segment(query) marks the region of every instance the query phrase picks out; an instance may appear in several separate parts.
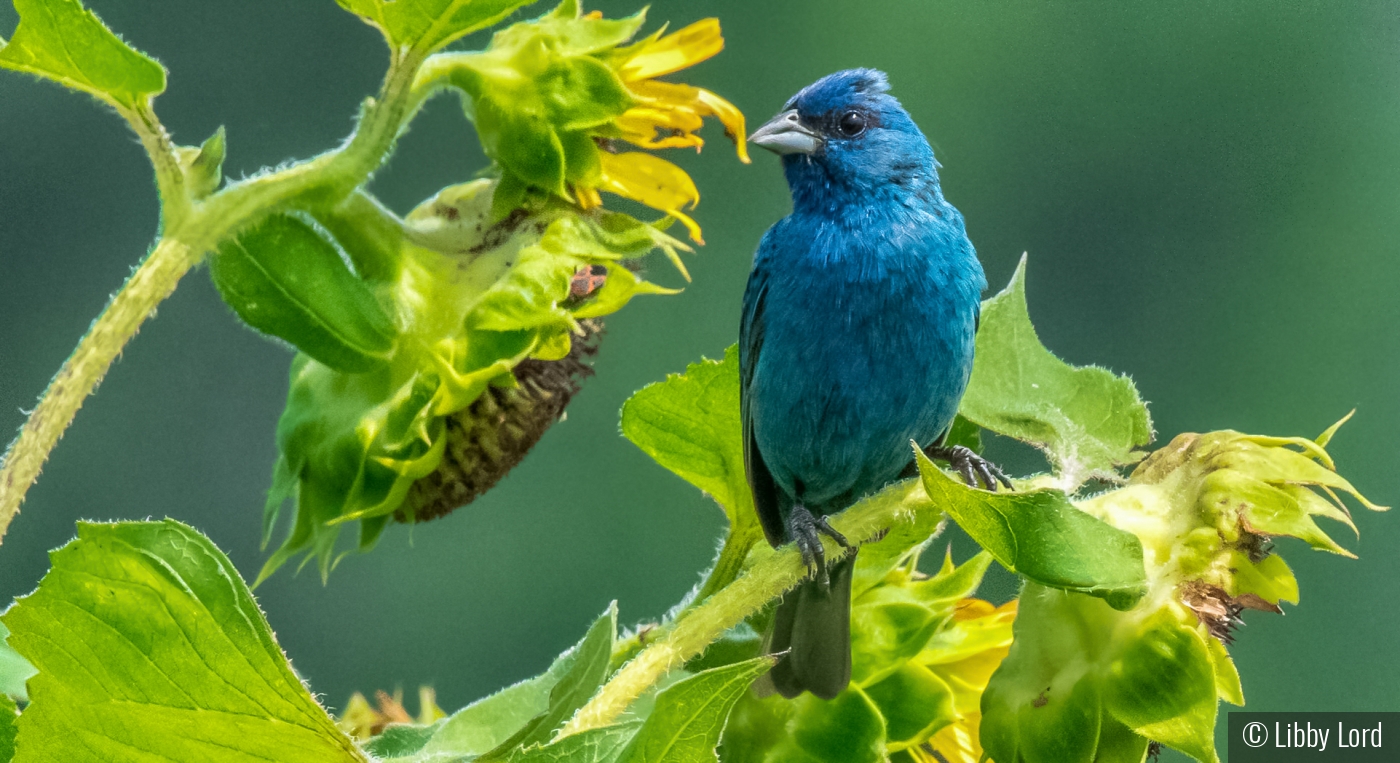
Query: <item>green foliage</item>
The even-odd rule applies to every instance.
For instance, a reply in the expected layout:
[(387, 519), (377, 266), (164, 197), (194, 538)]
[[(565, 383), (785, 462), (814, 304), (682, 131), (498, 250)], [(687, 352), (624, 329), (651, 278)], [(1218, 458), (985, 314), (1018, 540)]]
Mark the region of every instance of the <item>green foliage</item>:
[(496, 24), (515, 10), (535, 0), (336, 0), (342, 7), (356, 14), (383, 33), (391, 49), (411, 48), (422, 53), (430, 52), (466, 35)]
[(602, 178), (599, 151), (591, 136), (598, 129), (622, 115), (634, 102), (619, 75), (594, 55), (631, 39), (646, 18), (642, 13), (621, 21), (580, 17), (576, 3), (565, 2), (553, 12), (527, 24), (517, 25), (496, 34), (485, 52), (455, 59), (450, 79), (470, 97), (464, 103), (476, 127), (486, 153), (516, 180), (566, 199), (571, 198), (568, 183), (597, 186)]
[[(658, 230), (624, 215), (597, 210), (586, 214), (561, 202), (550, 202), (497, 223), (489, 221), (493, 182), (481, 180), (445, 189), (399, 222), (364, 214), (378, 230), (351, 227), (342, 220), (332, 226), (350, 234), (346, 243), (354, 261), (372, 263), (375, 280), (363, 280), (350, 273), (318, 232), (297, 223), (303, 253), (293, 259), (274, 240), (257, 249), (265, 266), (234, 273), (247, 287), (223, 286), (223, 294), (249, 294), (259, 309), (286, 317), (288, 327), (276, 331), (306, 351), (293, 362), (288, 402), (278, 426), (279, 459), (265, 514), (265, 538), (273, 532), (284, 500), (295, 499), (295, 515), (288, 537), (265, 564), (260, 581), (297, 553), (310, 551), (319, 561), (323, 577), (332, 568), (339, 529), (347, 521), (360, 521), (359, 548), (370, 549), (393, 514), (413, 522), (415, 506), (406, 501), (411, 486), (440, 467), (450, 435), (446, 420), (471, 406), (490, 386), (509, 387), (516, 382), (511, 370), (526, 359), (556, 360), (567, 355), (580, 320), (620, 310), (635, 294), (663, 292), (628, 272), (626, 262), (657, 248), (673, 250), (681, 245)], [(389, 304), (399, 325), (397, 341), (380, 355), (371, 354), (372, 330), (355, 344), (327, 340), (349, 334), (344, 325), (383, 326), (377, 304)], [(603, 268), (614, 283), (605, 300), (574, 298), (570, 283), (581, 268)], [(296, 262), (295, 268), (278, 270), (281, 262)], [(358, 358), (345, 347), (365, 348)], [(365, 251), (386, 243), (396, 248)], [(297, 297), (278, 302), (279, 292)], [(351, 362), (366, 363), (358, 373)], [(332, 356), (342, 368), (327, 365)]]
[(984, 662), (994, 665), (1010, 641), (1011, 612), (996, 610), (986, 603), (967, 599), (977, 588), (991, 560), (985, 552), (958, 567), (948, 558), (934, 577), (917, 573), (918, 549), (913, 550), (875, 586), (854, 596), (852, 612), (853, 682), (847, 690), (829, 703), (807, 695), (790, 701), (776, 696), (747, 696), (739, 702), (723, 739), (721, 758), (728, 763), (755, 761), (883, 761), (892, 753), (928, 745), (941, 731), (940, 744), (967, 730), (966, 721), (990, 672)]
[(17, 731), (15, 702), (6, 695), (0, 693), (0, 763), (9, 763), (14, 756)]
[(668, 376), (666, 380), (649, 385), (633, 394), (623, 405), (620, 424), (623, 435), (660, 464), (712, 497), (722, 507), (729, 522), (731, 536), (758, 538), (760, 532), (745, 474), (740, 416), (738, 355), (737, 344), (729, 347), (721, 361), (703, 360), (688, 366), (684, 374)]
[(619, 758), (620, 763), (702, 763), (716, 760), (715, 749), (731, 709), (757, 678), (766, 673), (774, 662), (768, 656), (702, 671), (661, 691), (646, 722), (633, 738), (625, 751)]
[(27, 697), (25, 683), (37, 671), (7, 643), (9, 630), (0, 622), (0, 694), (22, 700)]
[(211, 275), (223, 298), (248, 325), (287, 342), (332, 369), (354, 373), (369, 371), (385, 364), (393, 353), (397, 330), (367, 285), (349, 270), (336, 248), (307, 223), (290, 215), (274, 215), (223, 244), (211, 262)]
[(941, 507), (975, 540), (1005, 567), (1043, 585), (1083, 592), (1105, 599), (1114, 609), (1130, 609), (1146, 592), (1147, 579), (1143, 564), (1143, 550), (1138, 538), (1074, 507), (1060, 490), (1043, 489), (1026, 492), (988, 492), (963, 485), (934, 466), (921, 452), (916, 454), (924, 488), (933, 504)]
[(31, 702), (18, 721), (19, 761), (143, 761), (152, 759), (238, 761), (254, 757), (270, 761), (352, 761), (365, 760), (309, 694), (282, 654), (264, 617), (229, 560), (202, 535), (175, 520), (107, 525), (81, 523), (76, 540), (51, 554), (52, 568), (35, 592), (20, 599), (4, 616), (12, 645), (40, 670), (29, 682)]
[(1148, 412), (1131, 380), (1096, 366), (1075, 368), (1061, 361), (1042, 346), (1029, 319), (1025, 296), (1025, 257), (1007, 287), (983, 304), (974, 365), (968, 389), (961, 405), (961, 415), (985, 428), (1035, 445), (1045, 451), (1057, 473), (1058, 485), (1070, 494), (1089, 478), (1117, 479), (1116, 466), (1137, 462), (1142, 456), (1133, 450), (1152, 441), (1153, 433)]
[(165, 70), (157, 62), (127, 45), (77, 0), (15, 0), (15, 7), (20, 15), (20, 23), (9, 43), (0, 48), (0, 66), (55, 80), (67, 87), (82, 90), (116, 107), (135, 111), (148, 104), (150, 98), (166, 89)]
[[(1243, 704), (1241, 679), (1225, 647), (1244, 609), (1280, 612), (1280, 601), (1297, 601), (1297, 583), (1287, 565), (1266, 547), (1267, 538), (1292, 535), (1323, 551), (1342, 552), (1316, 525), (1305, 505), (1319, 515), (1350, 517), (1309, 488), (1350, 492), (1364, 505), (1378, 510), (1333, 469), (1332, 460), (1319, 443), (1301, 438), (1257, 437), (1224, 430), (1203, 435), (1183, 434), (1139, 464), (1125, 487), (1078, 502), (1078, 508), (1138, 536), (1148, 562), (1148, 590), (1138, 606), (1119, 612), (1079, 593), (1052, 591), (1030, 583), (1023, 589), (1014, 645), (983, 696), (983, 744), (996, 761), (1139, 762), (1149, 740), (1161, 742), (1206, 763), (1215, 762), (1214, 733), (1218, 699)], [(1081, 740), (1079, 747), (1055, 747), (1066, 740)]]

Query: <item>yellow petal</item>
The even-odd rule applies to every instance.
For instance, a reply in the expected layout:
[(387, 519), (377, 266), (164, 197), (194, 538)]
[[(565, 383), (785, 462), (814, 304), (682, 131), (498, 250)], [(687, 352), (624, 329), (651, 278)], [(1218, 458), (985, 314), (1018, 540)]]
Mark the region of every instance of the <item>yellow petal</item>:
[(598, 188), (642, 203), (658, 210), (673, 212), (685, 206), (693, 206), (699, 201), (699, 193), (690, 177), (676, 165), (649, 154), (638, 152), (615, 154), (600, 152), (601, 178)]
[(613, 121), (622, 129), (634, 129), (638, 131), (647, 131), (647, 125), (650, 125), (650, 132), (654, 133), (658, 129), (668, 132), (692, 133), (703, 126), (702, 117), (689, 107), (666, 107), (656, 108), (644, 106), (631, 108)]
[[(746, 147), (746, 132), (744, 115), (734, 105), (712, 92), (704, 89), (682, 84), (649, 80), (629, 84), (629, 90), (645, 105), (631, 110), (659, 111), (692, 115), (697, 119), (706, 116), (714, 116), (720, 120), (728, 137), (734, 141), (739, 158), (746, 163), (750, 162)], [(692, 131), (700, 127), (688, 122), (683, 128)], [(677, 116), (676, 121), (684, 118)]]
[(746, 148), (746, 134), (745, 120), (741, 111), (731, 103), (710, 91), (697, 87), (699, 101), (709, 113), (719, 119), (724, 127), (726, 135), (735, 142), (737, 155), (742, 162), (747, 163), (751, 161)]
[(710, 58), (721, 51), (724, 45), (718, 18), (704, 19), (646, 45), (622, 66), (619, 73), (625, 81), (642, 80), (675, 72)]
[(593, 209), (602, 206), (602, 201), (600, 195), (596, 189), (575, 184), (574, 189), (580, 207), (585, 210)]

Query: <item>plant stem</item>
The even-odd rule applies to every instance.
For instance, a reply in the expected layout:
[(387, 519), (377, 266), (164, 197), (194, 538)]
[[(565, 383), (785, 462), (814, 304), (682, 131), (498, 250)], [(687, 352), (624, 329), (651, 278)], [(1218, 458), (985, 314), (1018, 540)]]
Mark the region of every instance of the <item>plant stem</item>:
[(0, 476), (0, 535), (2, 539), (25, 494), (37, 477), (47, 457), (87, 397), (100, 381), (118, 353), (157, 305), (173, 291), (180, 278), (196, 263), (200, 255), (179, 240), (164, 238), (159, 242), (91, 326), (74, 351), (50, 383), (38, 405), (30, 415), (8, 452)]
[[(650, 644), (613, 676), (586, 705), (579, 709), (559, 734), (558, 738), (611, 724), (632, 702), (667, 673), (684, 665), (729, 630), (803, 580), (807, 573), (794, 546), (789, 545), (756, 561), (729, 585), (681, 615), (669, 631)], [(916, 479), (891, 487), (832, 518), (831, 524), (856, 544), (870, 541), (900, 522), (909, 520), (915, 511), (936, 511)], [(846, 552), (823, 538), (829, 563), (840, 559)]]
[(335, 204), (359, 187), (384, 161), (404, 123), (422, 101), (409, 92), (421, 57), (394, 58), (378, 98), (367, 103), (355, 132), (342, 147), (289, 168), (228, 186), (200, 203), (190, 199), (183, 174), (168, 136), (149, 107), (122, 112), (142, 141), (152, 161), (161, 198), (163, 237), (91, 326), (75, 350), (56, 375), (7, 452), (0, 473), (0, 541), (4, 535), (47, 458), (81, 406), (141, 324), (173, 290), (182, 276), (225, 237), (271, 213), (292, 205)]

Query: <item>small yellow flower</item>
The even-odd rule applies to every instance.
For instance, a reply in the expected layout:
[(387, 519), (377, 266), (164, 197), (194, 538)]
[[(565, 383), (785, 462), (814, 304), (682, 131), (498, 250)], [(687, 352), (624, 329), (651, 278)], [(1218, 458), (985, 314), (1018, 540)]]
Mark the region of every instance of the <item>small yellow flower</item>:
[[(636, 103), (612, 122), (622, 139), (641, 148), (703, 147), (703, 140), (696, 134), (706, 116), (719, 119), (727, 134), (734, 141), (739, 159), (747, 164), (750, 160), (746, 150), (744, 117), (736, 107), (711, 91), (687, 85), (655, 80), (717, 55), (724, 46), (717, 18), (704, 19), (666, 36), (664, 29), (616, 53), (613, 66)], [(638, 152), (615, 154), (604, 152), (601, 156), (601, 178), (598, 188), (661, 210), (682, 222), (695, 242), (704, 244), (698, 224), (681, 210), (693, 208), (700, 198), (697, 189), (687, 174), (677, 166), (649, 154)], [(592, 205), (592, 199), (583, 202), (585, 207)]]

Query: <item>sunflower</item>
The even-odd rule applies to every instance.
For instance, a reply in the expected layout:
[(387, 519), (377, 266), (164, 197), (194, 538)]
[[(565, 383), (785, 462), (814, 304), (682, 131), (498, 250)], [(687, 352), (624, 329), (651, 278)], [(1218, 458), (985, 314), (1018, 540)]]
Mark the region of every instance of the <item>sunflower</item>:
[(494, 208), (502, 216), (522, 204), (530, 192), (543, 192), (566, 200), (586, 210), (601, 206), (603, 191), (655, 208), (682, 223), (696, 243), (703, 243), (699, 226), (686, 212), (699, 203), (698, 189), (683, 169), (649, 152), (658, 149), (692, 147), (699, 150), (705, 143), (698, 133), (707, 117), (717, 118), (735, 144), (738, 158), (747, 164), (744, 116), (734, 105), (707, 89), (657, 79), (704, 61), (721, 51), (724, 44), (717, 18), (704, 19), (672, 33), (662, 29), (638, 41), (629, 43), (645, 21), (645, 12), (623, 19), (605, 19), (597, 12), (583, 14), (575, 0), (567, 0), (550, 13), (497, 34), (484, 52), (439, 54), (426, 67), (428, 76), (453, 84), (466, 94), (465, 109), (475, 124), (484, 148), (502, 172)]

